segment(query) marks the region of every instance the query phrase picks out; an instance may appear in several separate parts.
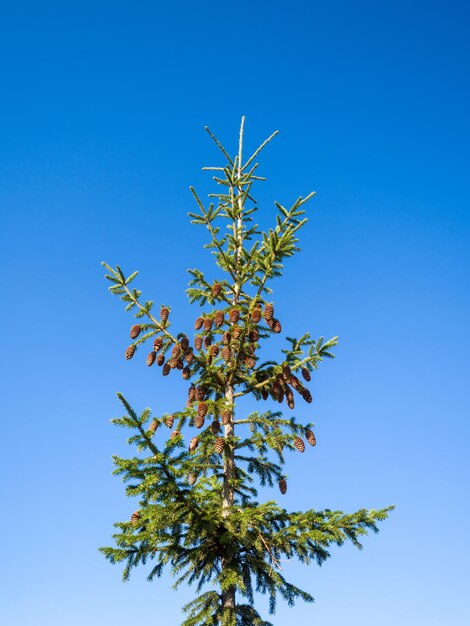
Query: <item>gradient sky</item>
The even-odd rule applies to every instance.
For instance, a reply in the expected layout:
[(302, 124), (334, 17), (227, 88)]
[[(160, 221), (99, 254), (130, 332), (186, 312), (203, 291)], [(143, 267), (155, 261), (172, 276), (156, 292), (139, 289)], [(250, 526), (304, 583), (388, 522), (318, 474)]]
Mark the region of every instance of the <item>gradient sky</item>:
[[(289, 492), (283, 501), (288, 508), (326, 507), (348, 511), (397, 504), (397, 509), (360, 553), (349, 546), (338, 549), (321, 569), (285, 563), (284, 574), (314, 594), (316, 603), (288, 608), (280, 602), (274, 625), (321, 626), (463, 626), (468, 624), (468, 520), (469, 358), (469, 39), (470, 5), (466, 2), (361, 2), (154, 2), (26, 2), (0, 3), (0, 195), (3, 292), (1, 312), (2, 428), (0, 622), (9, 626), (126, 626), (140, 623), (179, 626), (181, 605), (193, 595), (188, 591), (172, 592), (169, 575), (149, 585), (142, 570), (123, 585), (119, 568), (109, 565), (96, 549), (109, 543), (113, 522), (127, 518), (136, 507), (112, 473), (111, 454), (127, 452), (123, 433), (108, 423), (121, 412), (114, 392), (122, 390), (137, 408), (175, 409), (184, 384), (145, 367), (143, 352), (130, 363), (122, 359), (132, 318), (108, 292), (100, 260), (141, 272), (139, 285), (149, 299), (172, 305), (175, 325), (190, 332), (196, 312), (186, 301), (187, 268), (198, 265), (212, 272), (204, 232), (190, 225), (186, 213), (194, 208), (188, 188), (193, 183), (204, 194), (211, 191), (210, 178), (199, 169), (221, 161), (203, 126), (207, 123), (234, 152), (240, 118), (245, 113), (247, 150), (277, 128), (282, 132), (260, 159), (268, 181), (258, 189), (261, 224), (273, 223), (273, 199), (289, 205), (298, 195), (317, 190), (301, 240), (302, 253), (287, 263), (284, 278), (273, 284), (276, 308), (286, 334), (340, 335), (336, 361), (324, 363), (313, 382), (314, 404), (298, 407), (297, 417), (316, 421), (317, 448), (288, 458)], [(275, 340), (273, 356), (283, 343)]]

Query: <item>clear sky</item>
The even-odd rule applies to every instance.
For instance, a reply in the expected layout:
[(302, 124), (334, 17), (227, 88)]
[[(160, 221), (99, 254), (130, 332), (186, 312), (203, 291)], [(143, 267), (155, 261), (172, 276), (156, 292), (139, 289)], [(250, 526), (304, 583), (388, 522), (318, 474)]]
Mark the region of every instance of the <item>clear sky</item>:
[(149, 585), (143, 571), (123, 585), (119, 568), (109, 565), (96, 549), (109, 543), (113, 522), (127, 518), (136, 507), (112, 473), (111, 454), (126, 452), (124, 433), (108, 424), (120, 411), (114, 392), (122, 390), (136, 407), (170, 412), (186, 386), (144, 366), (142, 353), (130, 363), (122, 359), (132, 318), (107, 291), (100, 260), (141, 271), (140, 286), (148, 298), (172, 305), (175, 323), (190, 332), (195, 314), (185, 299), (188, 266), (210, 267), (204, 233), (189, 224), (190, 183), (205, 193), (212, 189), (200, 166), (218, 163), (218, 154), (202, 127), (208, 123), (233, 152), (240, 119), (245, 113), (248, 150), (277, 128), (282, 132), (262, 158), (262, 173), (270, 179), (258, 191), (263, 226), (273, 221), (273, 199), (287, 204), (314, 189), (318, 194), (309, 207), (309, 222), (301, 236), (302, 253), (287, 263), (284, 280), (275, 283), (274, 301), (286, 334), (340, 335), (336, 361), (325, 363), (313, 380), (314, 404), (298, 408), (297, 417), (315, 420), (318, 448), (288, 459), (289, 492), (283, 501), (288, 508), (326, 507), (346, 510), (398, 505), (378, 536), (367, 537), (362, 553), (349, 546), (333, 550), (333, 556), (321, 569), (286, 563), (284, 573), (316, 596), (315, 605), (280, 606), (274, 624), (337, 626), (462, 626), (468, 624), (468, 551), (469, 327), (469, 3), (461, 1), (213, 2), (22, 2), (0, 2), (0, 196), (3, 290), (1, 311), (2, 431), (0, 623), (10, 626), (124, 626), (133, 623), (180, 625), (180, 607), (192, 594), (172, 591), (168, 575)]

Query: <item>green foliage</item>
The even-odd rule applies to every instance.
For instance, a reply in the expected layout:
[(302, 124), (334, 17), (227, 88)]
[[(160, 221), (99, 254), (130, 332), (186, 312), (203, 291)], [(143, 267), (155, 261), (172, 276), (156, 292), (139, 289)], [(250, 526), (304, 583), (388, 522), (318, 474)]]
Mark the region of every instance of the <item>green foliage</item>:
[(238, 399), (249, 394), (259, 401), (286, 403), (291, 411), (297, 397), (309, 403), (313, 397), (297, 375), (301, 373), (306, 383), (324, 358), (333, 359), (337, 338), (313, 340), (307, 332), (299, 338), (288, 337), (279, 359), (259, 362), (259, 348), (282, 329), (267, 298), (271, 292), (269, 282), (282, 274), (283, 262), (298, 251), (298, 232), (306, 221), (304, 205), (314, 194), (299, 197), (290, 209), (276, 202), (275, 226), (262, 233), (254, 220), (258, 208), (251, 191), (258, 180), (256, 157), (277, 133), (273, 133), (244, 163), (243, 158), (243, 119), (237, 156), (231, 158), (216, 137), (207, 129), (227, 162), (222, 166), (209, 167), (219, 191), (210, 195), (210, 206), (205, 206), (194, 189), (190, 188), (198, 210), (189, 214), (193, 224), (205, 226), (210, 238), (206, 247), (214, 255), (218, 276), (210, 281), (199, 268), (190, 269), (189, 300), (205, 308), (194, 325), (198, 331), (193, 349), (185, 332), (171, 333), (170, 308), (163, 305), (159, 315), (154, 313), (154, 301), (141, 301), (141, 291), (131, 285), (138, 272), (126, 277), (120, 266), (112, 267), (104, 263), (111, 290), (139, 320), (130, 333), (134, 340), (125, 356), (131, 359), (136, 348), (151, 340), (155, 341), (146, 363), (163, 366), (163, 374), (181, 371), (184, 380), (190, 380), (187, 404), (170, 415), (153, 415), (149, 408), (137, 414), (122, 394), (118, 394), (125, 413), (111, 422), (130, 430), (129, 444), (135, 448), (135, 455), (129, 458), (114, 457), (115, 471), (126, 484), (126, 495), (138, 498), (138, 508), (129, 521), (115, 523), (114, 546), (100, 548), (111, 563), (122, 563), (124, 580), (128, 579), (134, 566), (148, 565), (150, 582), (168, 567), (176, 579), (175, 588), (182, 584), (195, 585), (197, 598), (183, 608), (187, 616), (182, 626), (273, 626), (262, 619), (254, 607), (256, 593), (268, 594), (270, 613), (274, 613), (278, 595), (291, 605), (299, 598), (312, 603), (312, 596), (288, 582), (282, 574), (282, 560), (296, 558), (306, 564), (322, 564), (330, 555), (330, 547), (349, 541), (361, 549), (361, 538), (387, 516), (392, 507), (376, 511), (361, 510), (349, 515), (336, 510), (288, 512), (274, 501), (258, 502), (256, 484), (272, 487), (276, 485), (285, 493), (284, 450), (304, 450), (304, 437), (315, 446), (311, 423), (305, 424), (270, 408), (239, 417)]

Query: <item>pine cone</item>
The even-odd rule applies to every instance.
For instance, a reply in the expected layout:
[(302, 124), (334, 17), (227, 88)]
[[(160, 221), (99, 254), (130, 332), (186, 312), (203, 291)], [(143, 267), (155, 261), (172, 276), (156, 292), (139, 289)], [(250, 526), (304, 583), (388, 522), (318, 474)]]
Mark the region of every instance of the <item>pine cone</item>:
[(157, 352), (153, 351), (149, 353), (147, 357), (146, 364), (149, 367), (153, 365), (156, 359)]
[(266, 387), (262, 387), (261, 389), (261, 393), (263, 400), (267, 400), (269, 396), (269, 395), (268, 391)]
[(171, 357), (167, 363), (171, 369), (175, 369), (177, 367), (178, 363), (178, 359)]
[(273, 332), (278, 333), (278, 334), (282, 332), (282, 327), (280, 321), (276, 319), (277, 320), (272, 320), (272, 326), (270, 323), (270, 326), (273, 331)]
[(212, 287), (212, 295), (213, 297), (217, 297), (220, 295), (221, 289), (222, 287), (220, 283), (216, 282)]
[(136, 324), (131, 327), (130, 334), (131, 339), (134, 339), (138, 337), (141, 332), (141, 326), (138, 324)]
[(294, 375), (292, 374), (289, 381), (291, 385), (295, 390), (299, 390), (299, 389), (301, 386), (299, 379)]
[(173, 415), (166, 416), (165, 423), (168, 428), (172, 428), (174, 424), (175, 419)]
[(259, 333), (257, 329), (253, 329), (249, 331), (248, 337), (250, 341), (254, 343), (258, 341), (259, 339)]
[(217, 310), (214, 316), (214, 319), (216, 327), (218, 328), (223, 325), (224, 321), (224, 312), (219, 310), (218, 312)]
[(202, 317), (198, 317), (195, 322), (194, 325), (195, 330), (199, 330), (202, 328), (204, 321)]
[(192, 485), (196, 482), (197, 477), (196, 474), (192, 473), (191, 472), (188, 476), (188, 482), (191, 486)]
[(296, 436), (294, 440), (294, 445), (299, 452), (303, 453), (305, 449), (305, 445), (303, 441), (300, 437)]
[(284, 364), (282, 367), (282, 371), (285, 382), (289, 383), (290, 382), (291, 374), (291, 369), (288, 364)]
[(196, 335), (194, 341), (194, 345), (197, 351), (201, 350), (202, 346), (202, 341), (203, 343), (202, 336), (200, 335)]
[(188, 351), (185, 357), (185, 359), (188, 365), (189, 365), (193, 362), (194, 358), (194, 354), (192, 350)]
[(163, 366), (162, 373), (165, 377), (166, 376), (170, 373), (170, 365), (167, 361)]
[(305, 432), (305, 434), (307, 441), (311, 446), (315, 446), (316, 444), (316, 438), (314, 434), (310, 429), (306, 429)]
[(125, 358), (126, 360), (130, 360), (133, 356), (136, 350), (136, 346), (134, 345), (130, 345), (126, 350), (125, 354)]
[(216, 440), (214, 448), (216, 453), (218, 454), (222, 454), (224, 450), (225, 446), (225, 441), (224, 437), (218, 437)]
[(149, 432), (153, 435), (156, 431), (159, 425), (159, 422), (155, 419), (153, 419), (149, 427)]
[(163, 353), (159, 353), (156, 359), (157, 364), (158, 366), (162, 366), (165, 361), (165, 357)]
[(212, 343), (212, 336), (210, 335), (208, 335), (204, 337), (204, 344), (205, 348), (208, 348)]
[(261, 307), (257, 306), (253, 309), (251, 316), (252, 321), (255, 323), (259, 323), (259, 320), (260, 322), (262, 316), (262, 312)]
[(198, 427), (198, 429), (203, 427), (205, 420), (204, 416), (197, 415), (195, 418), (194, 424), (197, 429)]
[(198, 403), (198, 414), (200, 417), (204, 417), (207, 415), (208, 409), (206, 402), (202, 401)]
[(211, 425), (211, 430), (214, 435), (218, 433), (220, 430), (220, 425), (219, 421), (215, 420), (214, 420)]
[(182, 371), (182, 377), (184, 380), (188, 380), (190, 378), (191, 374), (191, 372), (189, 367), (184, 367)]
[(132, 513), (130, 520), (132, 525), (136, 526), (141, 516), (141, 513), (138, 511), (136, 511)]
[(294, 399), (294, 395), (289, 386), (286, 390), (286, 395), (287, 403), (290, 410), (294, 409), (295, 404)]
[(188, 350), (189, 346), (189, 340), (187, 336), (185, 335), (183, 336), (182, 336), (180, 340), (180, 344), (182, 351), (186, 352)]
[(254, 368), (256, 364), (256, 360), (252, 357), (247, 357), (243, 360), (245, 367), (247, 367), (248, 369), (252, 369)]
[(157, 351), (161, 349), (163, 342), (161, 335), (154, 340), (154, 350)]
[(189, 448), (189, 452), (191, 452), (197, 448), (199, 441), (198, 437), (193, 437), (190, 441)]
[(172, 358), (176, 359), (177, 358), (179, 357), (181, 350), (180, 346), (177, 344), (173, 346), (172, 351)]
[(222, 337), (222, 341), (224, 345), (228, 345), (230, 344), (232, 339), (231, 334), (227, 331), (223, 333)]
[(305, 401), (310, 404), (311, 403), (313, 399), (311, 393), (308, 389), (303, 389), (302, 394), (302, 396)]
[(228, 346), (224, 346), (221, 351), (221, 355), (224, 361), (227, 363), (230, 361), (231, 356), (231, 352), (229, 347)]
[(222, 423), (225, 425), (227, 425), (230, 421), (232, 417), (232, 414), (230, 410), (228, 409), (224, 409), (221, 413)]
[(278, 482), (280, 492), (284, 495), (287, 491), (287, 483), (285, 479), (283, 478)]
[(238, 326), (234, 326), (232, 330), (233, 336), (234, 339), (238, 339), (240, 336), (242, 332), (242, 328)]
[(219, 346), (216, 344), (215, 344), (211, 346), (210, 351), (211, 356), (214, 358), (218, 355), (219, 351)]
[(181, 356), (177, 361), (176, 368), (179, 370), (183, 370), (184, 366), (184, 364)]
[(206, 332), (210, 332), (212, 328), (213, 324), (213, 319), (210, 317), (206, 317), (204, 320), (204, 331)]
[(165, 322), (168, 318), (169, 314), (169, 309), (166, 307), (162, 307), (160, 312), (160, 316), (161, 320)]
[(181, 432), (179, 430), (175, 430), (171, 433), (170, 438), (170, 439), (174, 439), (180, 435), (181, 435)]
[(193, 385), (189, 388), (188, 393), (188, 400), (191, 402), (195, 400), (196, 398), (196, 389)]
[(205, 396), (205, 391), (201, 386), (200, 388), (196, 388), (196, 400), (200, 401), (204, 400)]
[(303, 375), (304, 380), (308, 382), (311, 381), (311, 376), (310, 371), (306, 368), (305, 367), (301, 369), (302, 377)]
[(268, 304), (265, 306), (264, 313), (264, 317), (267, 322), (271, 321), (273, 319), (274, 313), (274, 308), (272, 304)]
[(230, 313), (229, 314), (230, 322), (234, 324), (238, 322), (240, 314), (240, 311), (237, 309), (231, 309)]

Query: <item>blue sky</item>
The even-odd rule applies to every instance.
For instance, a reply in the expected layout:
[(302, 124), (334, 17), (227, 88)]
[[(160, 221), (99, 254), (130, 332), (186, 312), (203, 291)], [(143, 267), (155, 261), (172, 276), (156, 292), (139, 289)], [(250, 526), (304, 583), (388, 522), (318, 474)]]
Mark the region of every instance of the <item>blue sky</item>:
[(289, 609), (281, 604), (274, 624), (374, 626), (462, 626), (467, 623), (468, 543), (463, 526), (468, 515), (469, 256), (468, 170), (469, 166), (468, 2), (181, 2), (171, 6), (153, 2), (20, 2), (0, 4), (0, 193), (3, 305), (1, 309), (2, 427), (2, 552), (0, 621), (11, 626), (58, 626), (180, 623), (180, 608), (191, 592), (172, 592), (169, 576), (148, 585), (143, 571), (123, 585), (119, 569), (108, 564), (96, 549), (108, 543), (114, 521), (126, 518), (135, 507), (112, 474), (111, 453), (125, 453), (123, 434), (108, 423), (120, 410), (114, 393), (121, 389), (138, 408), (174, 409), (184, 388), (177, 380), (164, 379), (137, 358), (127, 364), (122, 357), (132, 319), (107, 292), (100, 260), (141, 271), (140, 286), (148, 297), (172, 305), (176, 326), (190, 330), (194, 314), (185, 297), (188, 267), (199, 265), (211, 272), (203, 234), (185, 216), (193, 207), (188, 187), (193, 184), (204, 194), (212, 189), (200, 166), (218, 163), (218, 154), (202, 128), (208, 123), (233, 152), (241, 115), (245, 114), (248, 150), (277, 128), (282, 132), (260, 160), (268, 182), (258, 188), (261, 224), (273, 222), (273, 199), (285, 203), (316, 189), (301, 240), (302, 253), (287, 263), (284, 279), (273, 284), (275, 306), (287, 334), (340, 335), (336, 361), (326, 363), (313, 379), (314, 403), (298, 409), (298, 418), (315, 421), (318, 447), (288, 460), (289, 491), (284, 501), (288, 508), (327, 507), (349, 510), (397, 504), (396, 511), (360, 553), (349, 546), (338, 549), (321, 569), (286, 564), (284, 573), (315, 595), (316, 603)]

